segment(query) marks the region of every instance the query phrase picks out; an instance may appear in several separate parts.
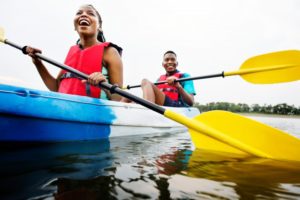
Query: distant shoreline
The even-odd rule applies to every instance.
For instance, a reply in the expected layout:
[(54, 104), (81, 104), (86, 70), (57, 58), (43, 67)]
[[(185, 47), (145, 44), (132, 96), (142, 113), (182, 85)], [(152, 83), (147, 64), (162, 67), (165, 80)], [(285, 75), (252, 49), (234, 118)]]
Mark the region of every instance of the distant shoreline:
[(271, 117), (286, 118), (291, 118), (300, 119), (300, 115), (286, 115), (274, 114), (270, 114), (254, 113), (236, 113), (239, 114), (247, 116), (262, 117)]
[[(285, 103), (283, 103), (275, 105), (265, 105), (261, 106), (258, 104), (253, 104), (250, 106), (246, 104), (242, 103), (219, 102), (218, 102), (212, 102), (204, 105), (198, 104), (200, 103), (195, 103), (195, 107), (197, 107), (200, 111), (221, 110), (229, 111), (237, 113), (245, 113), (245, 115), (269, 116), (271, 115), (274, 117), (282, 117), (295, 118), (299, 118), (300, 116), (300, 107), (296, 107), (293, 105), (289, 105)], [(289, 114), (293, 114), (294, 115), (289, 115)]]

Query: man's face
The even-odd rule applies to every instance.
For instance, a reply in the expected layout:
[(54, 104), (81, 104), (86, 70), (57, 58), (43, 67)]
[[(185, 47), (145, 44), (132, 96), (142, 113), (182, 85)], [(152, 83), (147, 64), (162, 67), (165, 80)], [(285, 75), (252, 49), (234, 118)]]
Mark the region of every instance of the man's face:
[(168, 53), (164, 55), (163, 62), (162, 64), (168, 74), (169, 73), (174, 72), (176, 69), (178, 64), (176, 56), (172, 53)]

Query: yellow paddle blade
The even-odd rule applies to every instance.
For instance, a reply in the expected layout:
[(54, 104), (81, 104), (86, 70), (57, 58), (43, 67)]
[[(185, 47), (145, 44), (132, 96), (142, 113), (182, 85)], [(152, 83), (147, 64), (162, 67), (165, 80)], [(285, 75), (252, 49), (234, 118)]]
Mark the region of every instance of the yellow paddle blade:
[[(170, 110), (165, 110), (164, 115), (165, 116), (184, 125), (198, 134), (203, 134), (209, 137), (233, 147), (241, 151), (242, 152), (246, 152), (252, 155), (254, 155), (260, 157), (270, 158), (272, 157), (264, 152), (260, 151), (260, 149), (254, 148), (249, 144), (232, 137), (225, 132), (224, 133), (222, 129), (218, 129), (218, 126), (207, 124), (200, 121), (195, 118), (189, 118), (181, 114), (174, 112)], [(200, 147), (197, 142), (198, 142), (197, 135), (193, 141), (195, 143), (196, 147)], [(214, 115), (213, 112), (212, 115)]]
[[(300, 161), (300, 140), (280, 130), (245, 117), (232, 113), (224, 111), (210, 111), (197, 116), (194, 119), (208, 126), (210, 126), (229, 137), (236, 140), (252, 149), (267, 155), (267, 157), (277, 160), (289, 160)], [(197, 148), (226, 152), (237, 154), (242, 154), (246, 155), (247, 153), (241, 149), (236, 148), (233, 146), (212, 138), (194, 129), (189, 129), (191, 136), (193, 142)]]
[[(235, 74), (240, 74), (243, 79), (249, 82), (259, 84), (267, 84), (296, 81), (300, 79), (300, 50), (288, 50), (286, 51), (282, 51), (265, 54), (253, 57), (247, 60), (241, 65), (240, 70)], [(229, 72), (224, 75), (234, 75)]]
[(0, 28), (0, 42), (4, 43), (5, 39), (4, 29), (1, 27)]

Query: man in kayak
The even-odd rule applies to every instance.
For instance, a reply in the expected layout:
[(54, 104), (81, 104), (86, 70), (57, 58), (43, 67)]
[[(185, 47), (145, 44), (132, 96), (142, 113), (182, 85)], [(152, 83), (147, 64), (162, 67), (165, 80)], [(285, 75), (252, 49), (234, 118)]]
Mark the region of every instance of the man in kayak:
[(194, 87), (193, 81), (175, 82), (177, 79), (190, 77), (190, 75), (186, 73), (182, 73), (177, 70), (178, 63), (177, 60), (177, 56), (175, 52), (171, 51), (167, 51), (163, 56), (163, 60), (162, 65), (167, 73), (162, 75), (161, 75), (158, 81), (167, 81), (166, 84), (155, 85), (147, 79), (143, 79), (141, 85), (143, 92), (143, 98), (159, 105), (174, 107), (181, 107), (192, 106), (194, 103), (194, 95), (196, 95)]
[(74, 20), (74, 27), (80, 37), (77, 44), (71, 47), (65, 61), (65, 64), (89, 75), (87, 82), (80, 79), (73, 74), (63, 70), (59, 72), (57, 78), (54, 78), (48, 71), (40, 59), (34, 53), (41, 53), (41, 50), (27, 46), (25, 50), (32, 58), (33, 62), (45, 84), (49, 90), (63, 93), (107, 99), (118, 101), (122, 98), (116, 94), (112, 94), (108, 91), (107, 91), (94, 86), (103, 81), (108, 81), (110, 84), (123, 85), (123, 66), (121, 58), (121, 53), (122, 49), (116, 45), (105, 41), (102, 29), (102, 20), (100, 15), (96, 9), (91, 5), (82, 5), (76, 13)]

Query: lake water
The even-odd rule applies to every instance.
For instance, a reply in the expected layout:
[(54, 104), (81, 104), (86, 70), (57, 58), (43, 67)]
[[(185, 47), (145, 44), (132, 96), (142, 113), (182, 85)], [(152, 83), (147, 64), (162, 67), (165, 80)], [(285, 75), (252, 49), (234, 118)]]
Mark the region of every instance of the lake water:
[[(300, 199), (300, 162), (285, 162), (273, 161), (268, 159), (233, 157), (220, 153), (195, 150), (187, 132), (183, 133), (124, 137), (92, 142), (79, 142), (25, 145), (21, 144), (2, 144), (0, 156), (0, 199), (115, 199)], [(290, 133), (300, 138), (300, 119), (289, 118), (255, 117), (250, 117)]]

